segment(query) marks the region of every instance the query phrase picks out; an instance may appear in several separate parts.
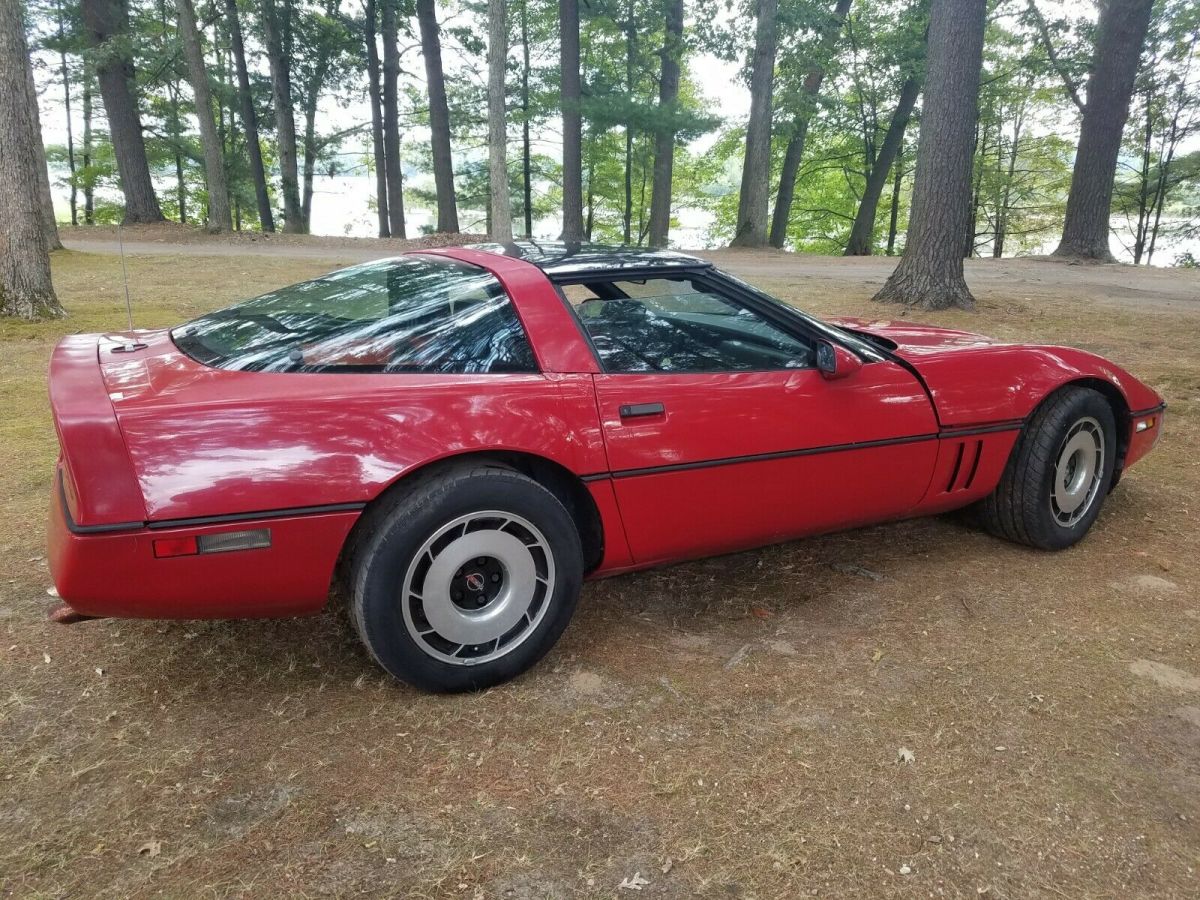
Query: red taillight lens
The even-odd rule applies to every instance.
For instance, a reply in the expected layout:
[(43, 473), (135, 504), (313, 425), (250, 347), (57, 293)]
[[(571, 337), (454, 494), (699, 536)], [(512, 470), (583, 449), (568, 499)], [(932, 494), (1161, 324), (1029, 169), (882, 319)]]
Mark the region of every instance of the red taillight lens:
[(78, 497), (76, 489), (68, 468), (65, 463), (61, 463), (59, 469), (66, 506), (72, 518), (78, 517)]
[(154, 555), (158, 558), (165, 558), (192, 555), (198, 554), (199, 550), (196, 536), (158, 539), (153, 541)]

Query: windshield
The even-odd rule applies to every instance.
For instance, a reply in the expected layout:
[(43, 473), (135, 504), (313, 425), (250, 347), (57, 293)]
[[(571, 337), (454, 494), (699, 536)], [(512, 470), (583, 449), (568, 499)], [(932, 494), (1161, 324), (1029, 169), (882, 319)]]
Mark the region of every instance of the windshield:
[(171, 331), (171, 337), (182, 351), (203, 364), (227, 369), (278, 372), (312, 371), (465, 373), (530, 372), (538, 370), (532, 352), (513, 306), (499, 282), (487, 270), (448, 258), (414, 255), (351, 267), (311, 281), (289, 286), (201, 317)]

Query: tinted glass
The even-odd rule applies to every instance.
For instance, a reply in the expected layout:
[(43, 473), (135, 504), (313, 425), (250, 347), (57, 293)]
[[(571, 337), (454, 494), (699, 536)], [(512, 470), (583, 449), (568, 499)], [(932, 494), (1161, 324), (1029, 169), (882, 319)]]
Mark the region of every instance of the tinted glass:
[(354, 266), (315, 280), (293, 285), (199, 318), (171, 332), (179, 348), (203, 363), (227, 369), (262, 371), (315, 371), (461, 373), (536, 372), (535, 359), (511, 302), (496, 279), (485, 270), (453, 260), (430, 256), (412, 256)]
[(804, 368), (813, 366), (813, 349), (808, 342), (785, 331), (750, 310), (713, 291), (707, 284), (684, 277), (595, 282), (562, 287), (589, 335), (607, 372), (699, 372)]

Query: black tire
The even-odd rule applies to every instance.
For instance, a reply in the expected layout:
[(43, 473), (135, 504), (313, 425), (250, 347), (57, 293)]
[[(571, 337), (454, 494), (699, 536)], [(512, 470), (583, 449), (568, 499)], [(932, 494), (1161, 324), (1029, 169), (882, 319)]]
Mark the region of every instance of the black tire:
[[(1107, 399), (1097, 391), (1082, 387), (1066, 387), (1047, 398), (1025, 424), (995, 491), (980, 504), (979, 513), (985, 528), (993, 534), (1011, 541), (1046, 550), (1060, 550), (1073, 545), (1085, 536), (1098, 516), (1105, 497), (1111, 486), (1118, 447), (1114, 412)], [(1102, 437), (1101, 458), (1094, 466), (1095, 474), (1079, 507), (1069, 511), (1060, 508), (1056, 487), (1064, 472), (1073, 475), (1077, 468), (1059, 468), (1060, 460), (1069, 465), (1072, 454), (1066, 453), (1069, 440), (1075, 441), (1080, 432), (1073, 429), (1089, 432), (1082, 443)], [(1067, 482), (1065, 478), (1061, 486), (1066, 492)]]
[[(556, 496), (536, 481), (505, 467), (473, 464), (419, 478), (371, 512), (366, 531), (351, 561), (351, 616), (360, 639), (375, 660), (394, 677), (431, 693), (481, 690), (513, 678), (537, 663), (559, 639), (575, 611), (582, 584), (583, 562), (581, 543), (574, 521)], [(433, 614), (447, 635), (462, 637), (455, 629), (496, 631), (522, 608), (526, 614), (494, 642), (474, 644), (447, 639), (427, 617)], [(481, 542), (491, 548), (488, 555), (477, 557)], [(473, 558), (457, 566), (458, 558), (470, 550)], [(530, 559), (524, 559), (516, 544), (524, 545)], [(447, 661), (464, 656), (477, 662)]]

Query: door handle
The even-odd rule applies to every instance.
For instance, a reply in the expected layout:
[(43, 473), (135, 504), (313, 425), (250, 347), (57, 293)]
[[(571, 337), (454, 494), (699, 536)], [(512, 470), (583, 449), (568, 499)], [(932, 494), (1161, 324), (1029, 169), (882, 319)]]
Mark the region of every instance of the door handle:
[(653, 402), (651, 403), (646, 403), (623, 405), (619, 407), (619, 415), (623, 419), (660, 415), (665, 413), (665, 407), (663, 403), (659, 402)]

